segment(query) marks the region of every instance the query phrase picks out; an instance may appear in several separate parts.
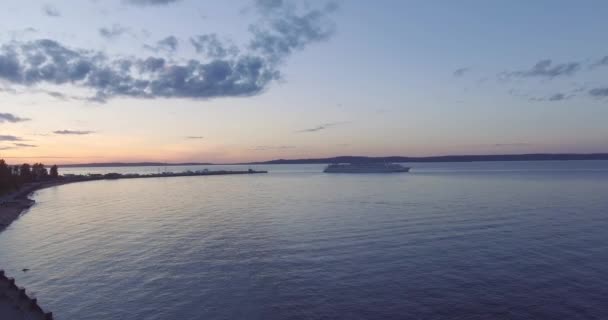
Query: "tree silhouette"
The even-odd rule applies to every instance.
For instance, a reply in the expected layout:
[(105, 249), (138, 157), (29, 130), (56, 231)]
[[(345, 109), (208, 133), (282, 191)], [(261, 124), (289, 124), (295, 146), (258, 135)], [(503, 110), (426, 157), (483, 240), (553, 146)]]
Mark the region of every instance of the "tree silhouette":
[(21, 178), (23, 182), (30, 182), (32, 177), (30, 164), (25, 163), (20, 166), (19, 176), (21, 177)]
[(11, 189), (13, 184), (12, 181), (12, 177), (11, 170), (7, 165), (5, 161), (0, 159), (0, 192), (4, 192)]
[(34, 165), (33, 163), (31, 170), (31, 174), (33, 178), (33, 180), (39, 181), (44, 180), (48, 177), (48, 173), (46, 168), (45, 168), (44, 164), (40, 163), (35, 163)]
[(56, 179), (58, 178), (58, 169), (57, 165), (53, 165), (50, 169), (50, 174), (51, 178)]

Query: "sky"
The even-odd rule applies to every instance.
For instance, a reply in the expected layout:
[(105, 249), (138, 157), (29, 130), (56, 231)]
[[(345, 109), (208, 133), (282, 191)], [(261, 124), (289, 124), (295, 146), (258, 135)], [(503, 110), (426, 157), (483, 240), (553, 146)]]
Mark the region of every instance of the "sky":
[(605, 40), (607, 1), (427, 1), (331, 1), (247, 0), (217, 1), (175, 0), (32, 0), (9, 2), (0, 13), (0, 156), (10, 163), (37, 162), (65, 164), (91, 162), (137, 161), (225, 163), (348, 155), (386, 156), (390, 155), (413, 156), (468, 154), (560, 153), (608, 153), (608, 44)]

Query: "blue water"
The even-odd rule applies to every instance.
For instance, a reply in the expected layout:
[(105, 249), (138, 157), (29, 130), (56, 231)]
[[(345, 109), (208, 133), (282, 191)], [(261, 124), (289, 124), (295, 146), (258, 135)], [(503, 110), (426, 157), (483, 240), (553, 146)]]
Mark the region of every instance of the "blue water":
[[(322, 175), (320, 165), (262, 166), (271, 171), (268, 175), (188, 177), (84, 182), (37, 191), (35, 206), (0, 234), (0, 266), (37, 297), (42, 305), (61, 319), (607, 319), (608, 311), (608, 161), (577, 161), (569, 162), (530, 162), (414, 164), (410, 174)], [(154, 172), (160, 168), (109, 169), (122, 172)], [(72, 172), (108, 172), (106, 168), (72, 169)]]

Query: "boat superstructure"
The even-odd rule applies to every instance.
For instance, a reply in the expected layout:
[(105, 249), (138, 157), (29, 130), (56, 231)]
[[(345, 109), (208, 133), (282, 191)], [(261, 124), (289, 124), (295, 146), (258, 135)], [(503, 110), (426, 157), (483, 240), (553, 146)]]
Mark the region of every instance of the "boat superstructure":
[(388, 173), (405, 172), (409, 172), (410, 168), (409, 167), (405, 167), (399, 164), (389, 163), (346, 163), (344, 164), (331, 164), (326, 167), (323, 172), (328, 173)]

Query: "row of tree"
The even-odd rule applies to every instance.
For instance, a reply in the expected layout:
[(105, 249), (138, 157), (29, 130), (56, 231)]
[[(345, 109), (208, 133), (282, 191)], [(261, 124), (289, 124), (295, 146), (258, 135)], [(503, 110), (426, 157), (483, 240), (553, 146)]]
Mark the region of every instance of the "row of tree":
[(4, 160), (0, 159), (0, 193), (8, 192), (19, 189), (22, 185), (26, 183), (50, 180), (56, 179), (59, 177), (58, 168), (55, 164), (48, 171), (44, 164), (40, 163), (36, 163), (32, 165), (25, 163), (21, 165), (9, 166)]

